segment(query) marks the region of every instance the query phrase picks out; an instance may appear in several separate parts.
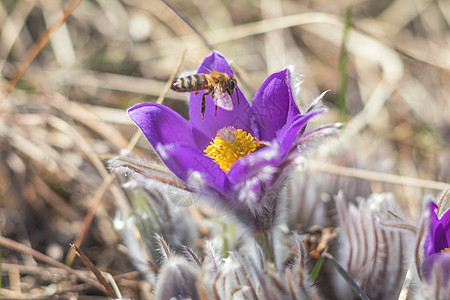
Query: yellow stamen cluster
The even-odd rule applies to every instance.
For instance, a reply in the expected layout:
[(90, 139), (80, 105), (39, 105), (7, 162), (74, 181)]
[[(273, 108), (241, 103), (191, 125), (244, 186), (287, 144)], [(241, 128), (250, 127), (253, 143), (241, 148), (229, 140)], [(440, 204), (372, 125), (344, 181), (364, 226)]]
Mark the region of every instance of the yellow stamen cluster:
[(450, 247), (446, 248), (445, 248), (441, 250), (442, 253), (446, 252), (450, 252)]
[(216, 162), (224, 172), (228, 172), (235, 161), (253, 152), (260, 146), (260, 142), (254, 137), (252, 135), (241, 129), (236, 129), (233, 127), (229, 126), (223, 128), (217, 132), (217, 134), (213, 142), (204, 150), (205, 154)]

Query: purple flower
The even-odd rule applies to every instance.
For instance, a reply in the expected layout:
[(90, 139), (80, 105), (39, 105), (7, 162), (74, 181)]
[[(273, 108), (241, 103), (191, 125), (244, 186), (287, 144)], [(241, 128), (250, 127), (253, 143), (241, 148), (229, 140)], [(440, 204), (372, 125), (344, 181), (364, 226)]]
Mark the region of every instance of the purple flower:
[[(171, 171), (190, 186), (200, 187), (202, 193), (210, 195), (213, 202), (230, 211), (254, 231), (265, 231), (272, 227), (276, 218), (278, 194), (292, 161), (302, 152), (297, 151), (306, 141), (320, 133), (320, 128), (310, 132), (305, 131), (308, 121), (323, 111), (310, 109), (306, 114), (301, 114), (294, 101), (291, 86), (291, 73), (286, 69), (269, 76), (256, 93), (251, 107), (238, 87), (232, 95), (234, 107), (231, 111), (219, 107), (215, 116), (215, 106), (211, 95), (206, 97), (206, 110), (203, 120), (201, 112), (202, 95), (208, 91), (202, 91), (197, 94), (190, 93), (189, 122), (168, 107), (154, 103), (141, 103), (129, 109), (128, 113), (134, 122), (138, 125), (164, 162)], [(208, 73), (212, 70), (225, 73), (231, 76), (233, 72), (222, 55), (215, 52), (206, 57), (197, 73)]]
[(428, 257), (434, 254), (443, 252), (450, 251), (450, 210), (448, 210), (439, 218), (437, 214), (438, 209), (438, 205), (430, 201), (428, 207), (430, 215), (430, 230), (425, 242), (425, 257)]
[[(440, 207), (431, 201), (428, 205), (429, 213), (429, 232), (425, 239), (424, 248), (424, 259), (422, 264), (425, 277), (429, 280), (431, 280), (436, 271), (440, 278), (440, 282), (447, 283), (450, 278), (450, 209), (443, 210), (442, 200)], [(445, 199), (446, 193), (444, 193), (441, 199)]]

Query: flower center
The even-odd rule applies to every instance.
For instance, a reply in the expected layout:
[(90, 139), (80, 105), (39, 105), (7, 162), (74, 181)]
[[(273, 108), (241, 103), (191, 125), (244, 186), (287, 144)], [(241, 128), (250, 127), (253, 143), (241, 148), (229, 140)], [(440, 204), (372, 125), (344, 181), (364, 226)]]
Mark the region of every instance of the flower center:
[(441, 253), (445, 253), (446, 252), (450, 253), (450, 247), (446, 248), (445, 248), (441, 250)]
[(255, 151), (260, 146), (260, 142), (254, 137), (252, 135), (241, 129), (236, 129), (230, 126), (226, 126), (218, 131), (215, 138), (204, 151), (207, 157), (212, 158), (220, 167), (224, 172), (228, 172), (235, 161)]

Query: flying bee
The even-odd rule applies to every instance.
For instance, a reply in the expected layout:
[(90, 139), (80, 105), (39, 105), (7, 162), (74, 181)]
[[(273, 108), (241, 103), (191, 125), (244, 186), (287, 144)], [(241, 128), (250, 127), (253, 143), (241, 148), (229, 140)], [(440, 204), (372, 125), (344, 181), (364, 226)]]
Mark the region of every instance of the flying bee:
[[(211, 94), (215, 104), (215, 115), (217, 115), (217, 108), (218, 106), (226, 110), (233, 110), (234, 104), (232, 96), (237, 87), (237, 82), (235, 77), (222, 72), (213, 71), (209, 74), (199, 73), (176, 79), (172, 84), (171, 89), (177, 92), (195, 92), (196, 96), (200, 91), (207, 90), (203, 95), (201, 105), (202, 121), (204, 117), (206, 104), (206, 96)], [(238, 105), (239, 103), (239, 94), (237, 93)]]

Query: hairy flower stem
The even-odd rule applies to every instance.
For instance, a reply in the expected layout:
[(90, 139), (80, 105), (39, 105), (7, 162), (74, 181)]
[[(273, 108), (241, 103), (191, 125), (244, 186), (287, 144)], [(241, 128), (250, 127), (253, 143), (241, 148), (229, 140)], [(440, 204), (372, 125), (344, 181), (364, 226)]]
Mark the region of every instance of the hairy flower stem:
[(261, 232), (257, 232), (255, 235), (255, 239), (258, 244), (261, 248), (264, 255), (266, 259), (266, 261), (274, 263), (275, 261), (275, 256), (273, 244), (273, 239), (272, 232), (270, 231), (265, 231)]

